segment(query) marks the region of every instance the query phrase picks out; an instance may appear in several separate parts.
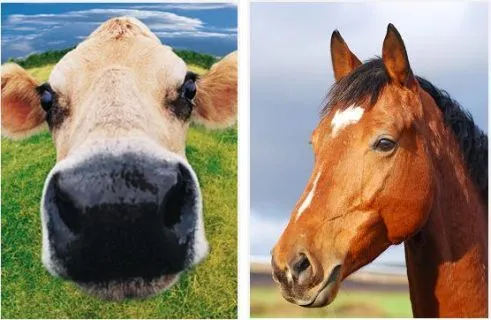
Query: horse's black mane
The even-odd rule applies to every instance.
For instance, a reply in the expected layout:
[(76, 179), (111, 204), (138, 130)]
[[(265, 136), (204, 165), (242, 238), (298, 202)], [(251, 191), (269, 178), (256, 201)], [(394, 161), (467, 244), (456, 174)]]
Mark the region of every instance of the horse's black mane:
[[(428, 81), (420, 77), (416, 77), (421, 87), (432, 96), (442, 113), (445, 123), (451, 128), (457, 139), (461, 148), (462, 154), (472, 179), (479, 189), (484, 199), (487, 199), (488, 189), (488, 140), (487, 136), (474, 122), (469, 112), (463, 109), (459, 103), (451, 98), (446, 91), (438, 89)], [(347, 107), (353, 104), (357, 104), (368, 98), (371, 106), (375, 104), (383, 88), (390, 82), (383, 62), (381, 58), (375, 58), (364, 63), (347, 76), (343, 78), (334, 85), (329, 92), (326, 105), (320, 114), (324, 115), (335, 105), (341, 102)]]

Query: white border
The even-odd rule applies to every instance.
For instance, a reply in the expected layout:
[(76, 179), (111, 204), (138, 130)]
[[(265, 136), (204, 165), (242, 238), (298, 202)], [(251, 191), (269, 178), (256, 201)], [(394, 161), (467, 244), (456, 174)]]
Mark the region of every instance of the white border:
[(238, 319), (250, 319), (250, 243), (249, 239), (250, 217), (250, 75), (250, 2), (242, 0), (239, 4), (238, 9), (238, 42), (239, 62), (238, 125), (238, 286), (237, 290), (238, 294)]
[[(250, 3), (283, 3), (302, 2), (306, 3), (323, 2), (335, 2), (333, 1), (305, 0), (266, 0), (242, 0), (238, 1), (196, 0), (181, 1), (177, 0), (145, 0), (144, 3), (232, 3), (238, 5), (238, 38), (239, 60), (238, 129), (238, 254), (238, 285), (237, 289), (238, 319), (248, 319), (250, 315), (250, 244), (249, 240), (250, 204), (250, 96), (250, 68)], [(66, 0), (59, 0), (58, 3), (135, 3), (139, 1), (88, 0), (84, 1), (76, 0), (72, 1)], [(489, 97), (491, 90), (490, 76), (491, 72), (491, 64), (488, 58), (488, 132), (491, 121), (491, 101)], [(48, 2), (53, 3), (53, 1), (34, 0), (16, 1), (2, 1), (2, 3), (43, 3)], [(488, 2), (488, 20), (491, 16), (491, 5), (488, 0), (479, 0), (475, 2)], [(489, 39), (491, 33), (488, 33), (488, 57), (491, 52), (491, 43)], [(344, 0), (341, 2), (365, 2), (358, 0)], [(399, 1), (402, 2), (422, 2), (428, 0)], [(488, 279), (488, 291), (491, 298), (491, 292)], [(491, 229), (488, 223), (489, 234), (491, 234)], [(491, 162), (488, 156), (488, 167)], [(491, 305), (488, 300), (489, 309), (491, 310)]]

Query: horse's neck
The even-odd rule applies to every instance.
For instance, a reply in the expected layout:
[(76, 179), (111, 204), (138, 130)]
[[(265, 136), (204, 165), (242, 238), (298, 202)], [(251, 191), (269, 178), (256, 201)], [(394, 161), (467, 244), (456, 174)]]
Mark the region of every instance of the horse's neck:
[[(447, 215), (433, 213), (427, 224), (415, 237), (405, 242), (407, 270), (409, 280), (411, 301), (414, 315), (429, 317), (458, 317), (487, 316), (487, 256), (485, 223), (480, 219), (475, 222), (469, 223), (471, 218), (466, 221), (459, 221)], [(459, 232), (459, 224), (467, 224), (474, 234)], [(449, 218), (449, 221), (442, 221)]]
[(438, 316), (487, 316), (487, 232), (486, 205), (473, 183), (466, 175), (466, 170), (463, 162), (456, 153), (457, 147), (453, 136), (439, 150), (435, 165), (438, 179), (433, 207), (426, 224), (415, 236), (405, 242), (405, 249), (411, 300), (414, 315), (427, 317)]

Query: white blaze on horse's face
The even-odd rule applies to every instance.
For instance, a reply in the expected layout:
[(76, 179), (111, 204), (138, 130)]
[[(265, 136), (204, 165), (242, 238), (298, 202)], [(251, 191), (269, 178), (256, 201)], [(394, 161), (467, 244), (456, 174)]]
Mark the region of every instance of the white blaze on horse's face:
[(321, 172), (319, 171), (312, 185), (312, 187), (309, 193), (306, 197), (304, 201), (302, 203), (297, 212), (296, 219), (297, 220), (301, 217), (302, 213), (308, 208), (315, 194), (318, 181), (321, 175)]
[(12, 64), (2, 67), (2, 134), (14, 137), (19, 137), (47, 122), (57, 150), (57, 162), (46, 179), (41, 204), (43, 240), (43, 263), (50, 273), (72, 280), (100, 297), (115, 299), (153, 294), (173, 284), (183, 270), (201, 261), (208, 254), (208, 244), (205, 238), (201, 194), (197, 176), (185, 157), (186, 134), (191, 120), (219, 127), (233, 124), (236, 114), (237, 71), (235, 54), (229, 54), (199, 79), (187, 70), (186, 64), (169, 47), (162, 45), (159, 39), (142, 23), (134, 18), (121, 17), (112, 19), (103, 24), (73, 50), (64, 56), (54, 68), (47, 84), (40, 86), (21, 68)]
[(364, 111), (363, 107), (357, 106), (351, 105), (351, 106), (341, 111), (337, 110), (333, 118), (331, 123), (332, 129), (332, 136), (335, 137), (340, 130), (351, 124), (355, 124), (362, 118)]

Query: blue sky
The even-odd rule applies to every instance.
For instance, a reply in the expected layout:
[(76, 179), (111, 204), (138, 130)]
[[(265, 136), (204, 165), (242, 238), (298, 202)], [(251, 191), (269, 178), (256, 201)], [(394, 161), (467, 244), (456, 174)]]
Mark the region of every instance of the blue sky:
[[(287, 223), (292, 209), (305, 188), (313, 166), (313, 154), (309, 142), (310, 136), (318, 121), (322, 101), (334, 81), (332, 71), (330, 51), (330, 38), (333, 30), (338, 29), (352, 50), (362, 61), (381, 54), (382, 45), (388, 23), (392, 22), (398, 29), (406, 45), (410, 62), (415, 74), (425, 77), (435, 85), (446, 90), (472, 114), (477, 124), (487, 132), (488, 83), (487, 78), (488, 62), (487, 3), (465, 2), (435, 2), (415, 2), (297, 3), (253, 3), (251, 9), (251, 139), (251, 255), (266, 257)], [(392, 247), (372, 264), (370, 268), (390, 263), (404, 264), (403, 246)]]
[(223, 56), (237, 48), (237, 7), (232, 4), (171, 3), (165, 4), (126, 3), (120, 4), (72, 3), (55, 4), (51, 3), (32, 4), (7, 3), (1, 5), (2, 39), (2, 62), (11, 57), (23, 57), (34, 52), (41, 52), (51, 49), (62, 49), (73, 46), (81, 41), (103, 22), (112, 17), (124, 15), (133, 16), (143, 21), (166, 44), (178, 49), (187, 49), (219, 56)]

